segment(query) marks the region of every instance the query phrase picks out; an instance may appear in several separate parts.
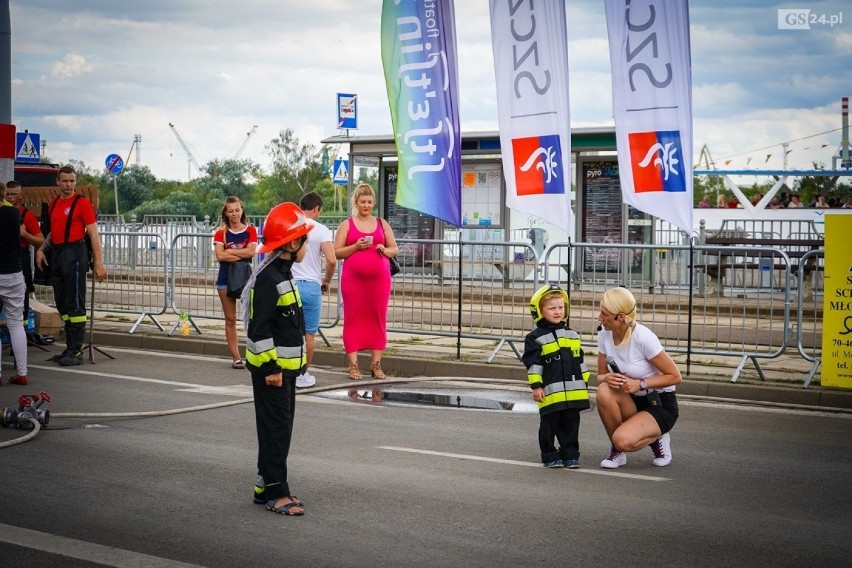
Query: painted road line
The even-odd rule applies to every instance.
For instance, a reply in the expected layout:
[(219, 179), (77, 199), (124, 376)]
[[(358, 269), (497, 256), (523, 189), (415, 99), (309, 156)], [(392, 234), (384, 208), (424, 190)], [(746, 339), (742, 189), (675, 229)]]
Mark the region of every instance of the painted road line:
[(74, 539), (4, 524), (0, 524), (0, 541), (31, 549), (94, 563), (100, 565), (119, 568), (138, 567), (144, 566), (148, 568), (201, 568), (197, 565), (185, 563)]
[[(542, 464), (538, 463), (494, 458), (479, 456), (460, 454), (391, 446), (379, 446), (380, 449), (426, 455), (485, 462), (529, 467), (542, 468)], [(657, 482), (672, 480), (669, 478), (643, 475), (612, 471), (580, 468), (572, 472), (607, 476)]]

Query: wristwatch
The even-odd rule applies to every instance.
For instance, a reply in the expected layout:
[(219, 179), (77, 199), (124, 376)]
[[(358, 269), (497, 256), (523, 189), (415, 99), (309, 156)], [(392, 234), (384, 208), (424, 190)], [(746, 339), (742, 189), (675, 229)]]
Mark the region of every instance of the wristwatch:
[(639, 382), (640, 390), (647, 390), (647, 384), (646, 379), (642, 378), (638, 380), (640, 381)]

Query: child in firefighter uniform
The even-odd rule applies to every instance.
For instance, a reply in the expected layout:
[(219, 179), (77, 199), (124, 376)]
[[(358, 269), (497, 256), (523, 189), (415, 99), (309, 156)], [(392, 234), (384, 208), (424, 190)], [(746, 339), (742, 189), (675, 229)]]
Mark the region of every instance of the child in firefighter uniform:
[[(541, 287), (530, 300), (530, 311), (536, 326), (525, 338), (523, 361), (528, 370), (528, 381), (540, 412), (539, 442), (543, 464), (549, 468), (566, 467), (572, 469), (579, 469), (579, 440), (580, 411), (590, 407), (587, 385), (590, 373), (584, 362), (584, 356), (579, 335), (567, 327), (568, 305), (568, 295), (556, 285), (548, 284)], [(554, 437), (559, 443), (559, 449), (554, 444)]]
[(246, 360), (252, 381), (258, 442), (258, 482), (255, 488), (254, 500), (272, 512), (293, 516), (304, 514), (304, 504), (290, 492), (287, 477), (287, 461), (294, 423), (295, 379), (306, 367), (305, 331), (300, 296), (291, 276), (291, 266), (304, 256), (307, 234), (312, 228), (301, 209), (293, 203), (283, 203), (270, 210), (263, 227), (263, 241), (256, 252), (268, 254), (247, 282), (242, 295), (242, 305), (247, 323)]

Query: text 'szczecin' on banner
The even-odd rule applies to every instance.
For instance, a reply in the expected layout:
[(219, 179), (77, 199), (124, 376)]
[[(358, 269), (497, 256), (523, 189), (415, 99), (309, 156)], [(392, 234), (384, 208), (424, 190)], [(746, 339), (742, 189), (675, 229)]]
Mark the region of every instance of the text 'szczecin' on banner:
[(852, 240), (852, 215), (829, 214), (825, 215), (825, 249), (822, 339), (821, 386), (852, 389), (852, 249), (849, 245)]
[(399, 162), (399, 173), (395, 204), (430, 215), (456, 226), (461, 226), (461, 139), (459, 123), (458, 74), (453, 0), (436, 0), (429, 2), (410, 0), (384, 0), (381, 21), (381, 51), (393, 129)]
[(605, 5), (611, 64), (615, 126), (623, 199), (635, 208), (669, 222), (691, 235), (693, 231), (692, 217), (693, 201), (691, 65), (688, 4), (686, 0), (605, 0)]
[(567, 45), (567, 31), (564, 1), (514, 3), (503, 0), (490, 0), (491, 31), (497, 89), (498, 114), (506, 192), (506, 205), (510, 208), (540, 217), (565, 230), (569, 236), (573, 234), (574, 218), (571, 206), (571, 156)]

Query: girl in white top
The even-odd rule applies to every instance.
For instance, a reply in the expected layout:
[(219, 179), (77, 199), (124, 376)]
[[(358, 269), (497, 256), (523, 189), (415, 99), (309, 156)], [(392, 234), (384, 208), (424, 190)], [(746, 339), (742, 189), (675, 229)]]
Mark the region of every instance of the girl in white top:
[[(612, 444), (610, 455), (601, 462), (601, 467), (613, 469), (627, 464), (626, 453), (636, 451), (650, 445), (654, 453), (654, 465), (665, 466), (671, 462), (670, 431), (678, 417), (677, 401), (674, 393), (676, 385), (683, 380), (678, 367), (664, 349), (656, 335), (648, 328), (636, 322), (636, 300), (629, 290), (620, 287), (607, 290), (603, 295), (600, 306), (598, 344), (598, 387), (596, 399), (599, 414)], [(612, 370), (608, 364), (608, 358), (616, 362)]]

